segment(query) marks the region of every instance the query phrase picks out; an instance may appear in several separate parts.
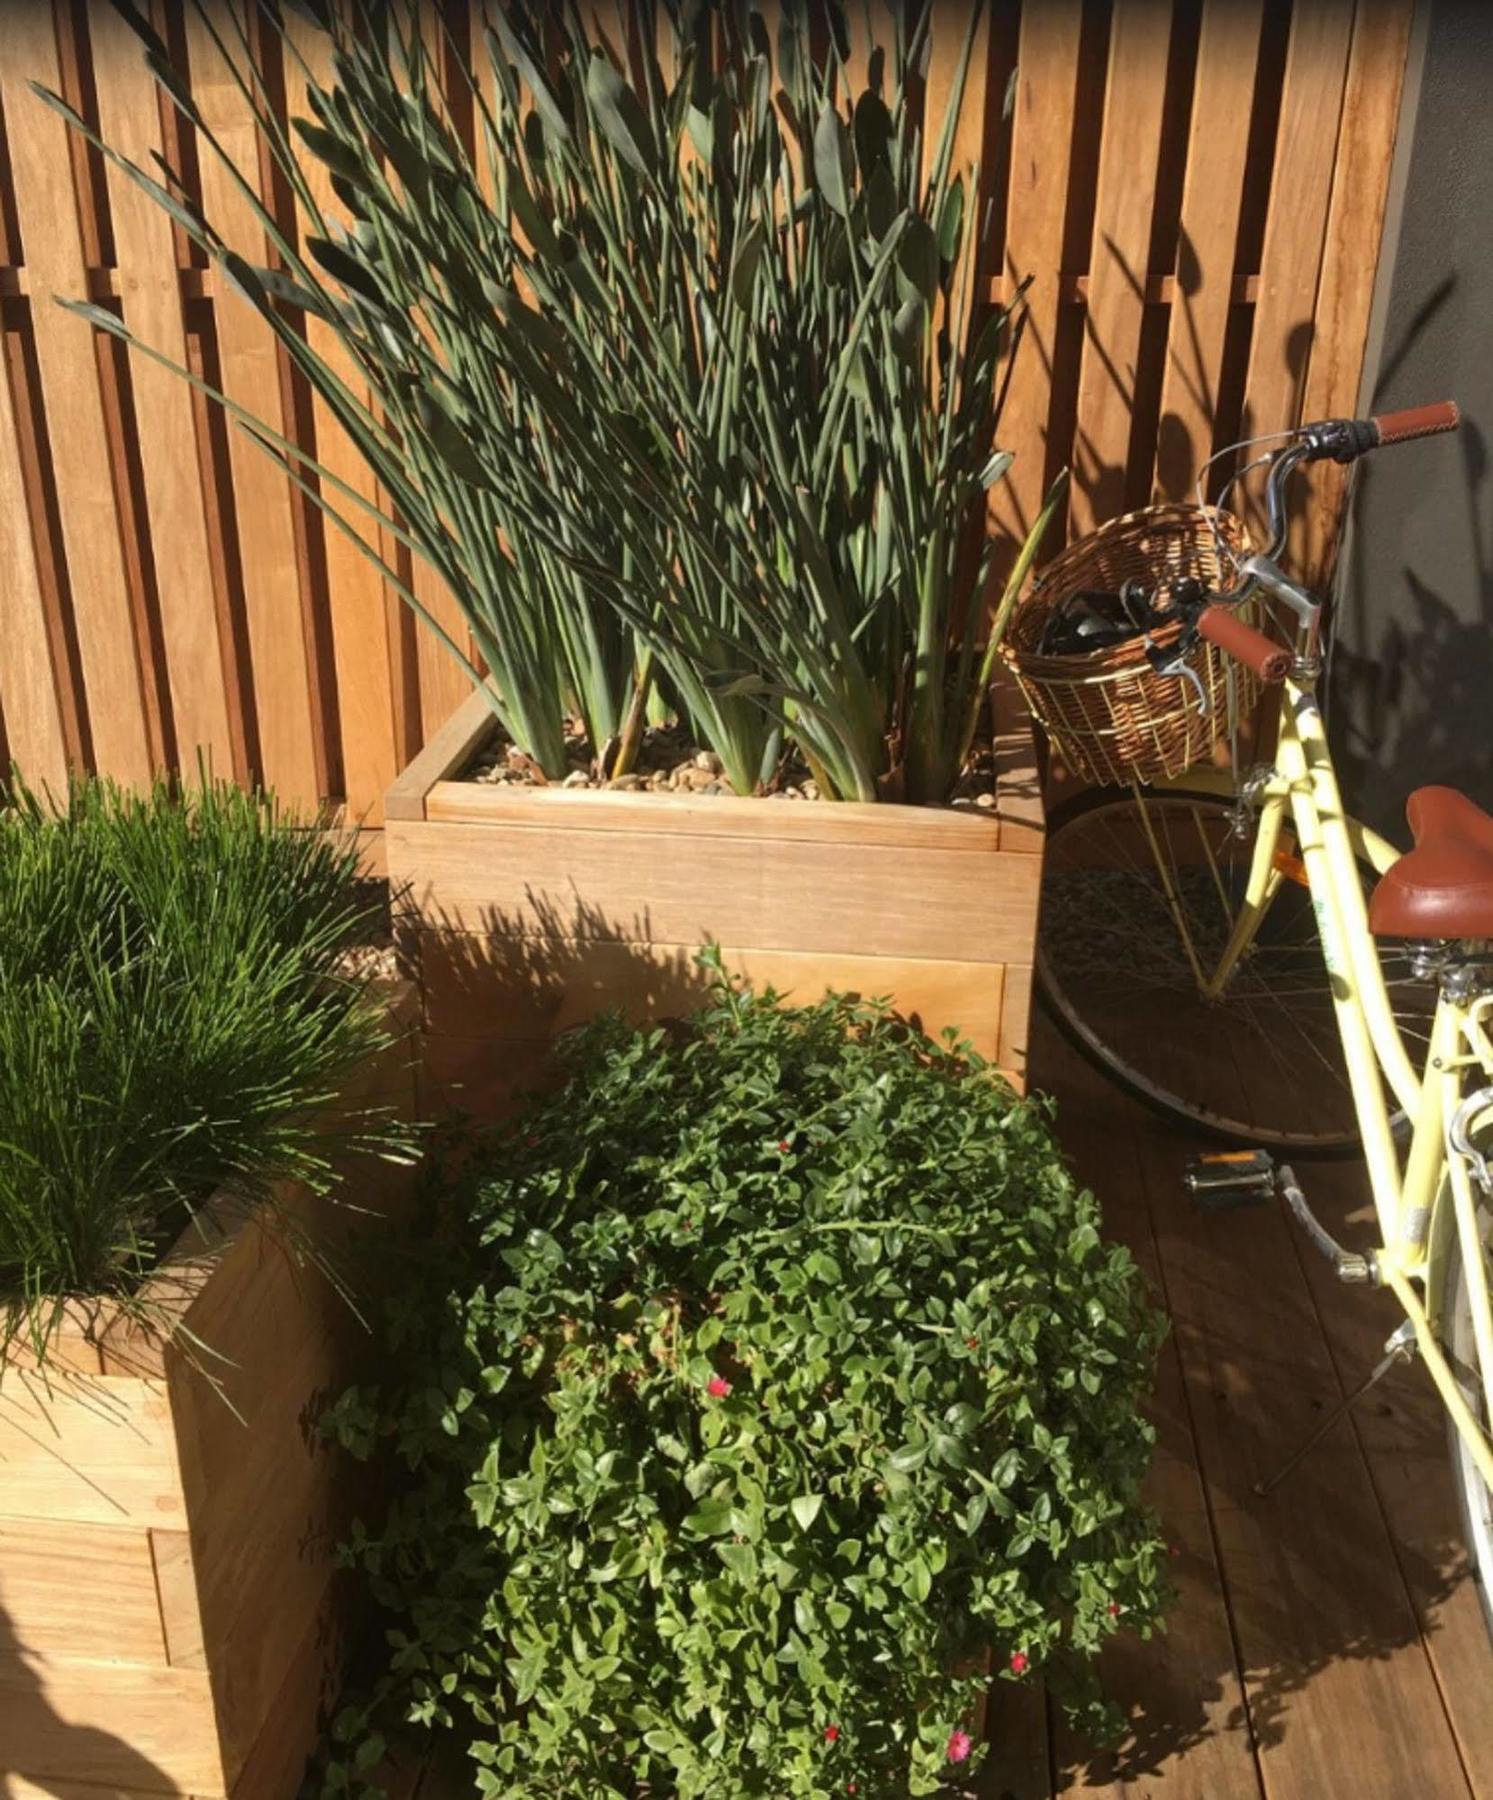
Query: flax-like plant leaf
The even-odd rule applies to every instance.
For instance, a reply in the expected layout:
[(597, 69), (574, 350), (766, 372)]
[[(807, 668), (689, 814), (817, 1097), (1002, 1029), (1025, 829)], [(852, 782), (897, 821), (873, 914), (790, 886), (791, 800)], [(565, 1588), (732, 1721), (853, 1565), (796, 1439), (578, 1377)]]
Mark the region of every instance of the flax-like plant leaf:
[(602, 130), (613, 147), (632, 168), (645, 176), (653, 171), (655, 158), (646, 116), (636, 95), (614, 68), (603, 52), (597, 50), (591, 56), (587, 77), (587, 92)]
[(817, 185), (829, 205), (843, 217), (849, 217), (852, 164), (849, 136), (843, 120), (831, 104), (826, 104), (820, 114), (814, 136), (814, 168)]

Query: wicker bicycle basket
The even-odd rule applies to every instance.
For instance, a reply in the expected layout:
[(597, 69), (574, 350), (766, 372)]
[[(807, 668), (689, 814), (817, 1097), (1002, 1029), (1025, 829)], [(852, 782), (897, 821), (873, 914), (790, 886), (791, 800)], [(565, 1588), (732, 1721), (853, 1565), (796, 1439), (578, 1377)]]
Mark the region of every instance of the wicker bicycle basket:
[[(1116, 592), (1128, 578), (1162, 590), (1189, 576), (1212, 588), (1227, 586), (1235, 576), (1225, 552), (1248, 555), (1248, 539), (1241, 521), (1224, 511), (1164, 503), (1116, 518), (1067, 548), (1047, 566), (1013, 616), (1001, 649), (1030, 707), (1067, 765), (1093, 782), (1125, 784), (1178, 775), (1210, 756), (1214, 743), (1226, 736), (1230, 720), (1245, 717), (1258, 695), (1257, 678), (1202, 639), (1187, 656), (1208, 697), (1208, 712), (1199, 711), (1196, 687), (1186, 679), (1153, 671), (1141, 639), (1081, 655), (1043, 655), (1037, 648), (1055, 606), (1082, 589)], [(1163, 647), (1175, 641), (1181, 628), (1172, 624), (1152, 634), (1152, 642)]]

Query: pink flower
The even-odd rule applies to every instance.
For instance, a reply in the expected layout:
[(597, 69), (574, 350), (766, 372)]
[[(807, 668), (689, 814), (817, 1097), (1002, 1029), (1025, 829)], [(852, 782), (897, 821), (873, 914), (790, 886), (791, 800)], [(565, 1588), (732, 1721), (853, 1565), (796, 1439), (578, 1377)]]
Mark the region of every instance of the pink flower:
[(825, 1728), (824, 1737), (826, 1742), (832, 1744), (836, 1742), (840, 1735), (840, 1728), (836, 1725), (831, 1725)]
[(732, 1384), (719, 1375), (712, 1377), (708, 1382), (706, 1388), (707, 1394), (713, 1398), (726, 1398), (732, 1391)]
[(1025, 1653), (1018, 1650), (1011, 1655), (1009, 1665), (1013, 1673), (1019, 1676), (1025, 1672), (1029, 1665), (1029, 1660)]
[(1174, 1543), (1168, 1546), (1168, 1554), (1173, 1558), (1179, 1558), (1182, 1554), (1181, 1546)]
[(787, 1153), (791, 1147), (788, 1139), (781, 1139), (778, 1144), (779, 1151), (783, 1153)]
[(957, 1729), (950, 1736), (947, 1746), (947, 1754), (949, 1761), (958, 1763), (967, 1760), (973, 1747), (973, 1740), (965, 1731)]

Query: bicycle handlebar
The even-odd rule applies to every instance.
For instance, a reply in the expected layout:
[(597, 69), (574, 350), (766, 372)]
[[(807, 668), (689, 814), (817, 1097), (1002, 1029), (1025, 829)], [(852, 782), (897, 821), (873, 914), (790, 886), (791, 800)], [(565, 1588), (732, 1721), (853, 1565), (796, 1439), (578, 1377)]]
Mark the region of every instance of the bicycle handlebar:
[(1455, 402), (1447, 401), (1373, 417), (1368, 423), (1375, 427), (1377, 448), (1458, 429), (1461, 421), (1460, 410)]
[(1285, 486), (1297, 466), (1327, 458), (1345, 465), (1374, 449), (1456, 430), (1462, 421), (1456, 402), (1446, 401), (1362, 419), (1330, 419), (1302, 425), (1272, 461), (1265, 490), (1272, 541), (1268, 552), (1250, 558), (1242, 578), (1226, 591), (1216, 593), (1196, 621), (1199, 634), (1251, 669), (1267, 684), (1282, 681), (1293, 666), (1293, 654), (1237, 618), (1232, 611), (1259, 582), (1293, 604), (1307, 631), (1308, 644), (1314, 644), (1318, 607), (1275, 566), (1288, 538)]
[(1197, 620), (1197, 628), (1200, 635), (1249, 668), (1266, 684), (1275, 684), (1285, 679), (1292, 666), (1292, 652), (1267, 637), (1223, 606), (1213, 604), (1204, 608)]

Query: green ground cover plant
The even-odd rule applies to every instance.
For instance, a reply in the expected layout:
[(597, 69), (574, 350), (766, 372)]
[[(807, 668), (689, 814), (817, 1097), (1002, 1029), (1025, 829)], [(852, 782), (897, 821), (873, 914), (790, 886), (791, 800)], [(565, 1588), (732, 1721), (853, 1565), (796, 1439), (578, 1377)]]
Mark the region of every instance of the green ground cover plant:
[[(378, 477), (384, 515), (313, 455), (207, 388), (315, 500), (458, 657), (464, 656), (371, 541), (407, 546), (448, 584), (490, 672), (482, 690), (513, 739), (552, 780), (567, 774), (566, 716), (578, 718), (600, 774), (627, 773), (648, 713), (678, 709), (742, 794), (770, 781), (796, 749), (829, 799), (947, 801), (968, 759), (1002, 627), (1057, 501), (1056, 489), (1021, 545), (986, 535), (987, 495), (1011, 463), (996, 440), (1022, 288), (1005, 310), (981, 301), (975, 271), (990, 261), (977, 170), (953, 156), (978, 8), (890, 7), (873, 57), (852, 56), (848, 9), (828, 5), (818, 34), (805, 7), (784, 5), (775, 31), (751, 8), (625, 4), (607, 27), (584, 5), (503, 5), (475, 41), (458, 40), (401, 0), (298, 0), (279, 32), (260, 24), (271, 58), (306, 78), (307, 116), (278, 123), (262, 54), (234, 16), (195, 3), (306, 223), (299, 233), (260, 198), (257, 169), (238, 169), (197, 110), (188, 73), (139, 10), (119, 0), (200, 158), (220, 157), (276, 253), (274, 267), (252, 266), (199, 210), (184, 172), (142, 169), (114, 152), (59, 95), (36, 91), (153, 198), (264, 320)], [(943, 114), (924, 120), (920, 97), (934, 29), (962, 45)], [(76, 301), (79, 316), (162, 362), (108, 307)], [(329, 331), (359, 377), (349, 382), (306, 322)], [(996, 556), (1006, 549), (1011, 578), (992, 592)]]
[(359, 880), (356, 844), (302, 828), (268, 802), (225, 784), (133, 794), (105, 782), (79, 779), (56, 805), (16, 785), (0, 791), (0, 1355), (19, 1336), (40, 1350), (68, 1297), (110, 1295), (126, 1303), (201, 1202), (222, 1183), (256, 1199), (283, 1177), (327, 1186), (335, 1156), (351, 1146), (396, 1153), (401, 1133), (377, 1108), (345, 1113), (329, 1133), (324, 1115), (347, 1071), (391, 1040), (386, 1017), (364, 978), (344, 965), (349, 947), (367, 942), (380, 917)]
[(791, 1009), (727, 981), (716, 962), (713, 998), (688, 1024), (640, 1030), (603, 1016), (567, 1041), (564, 1086), (478, 1146), (384, 1323), (398, 1381), (344, 1395), (327, 1426), (358, 1455), (399, 1455), (408, 1478), (384, 1519), (358, 1528), (347, 1550), (387, 1614), (387, 1645), (371, 1689), (339, 1719), (335, 1792), (377, 1762), (388, 1727), (414, 1721), (467, 1746), (479, 1790), (493, 1800), (636, 1800), (640, 1796), (731, 1796), (733, 1800), (877, 1800), (954, 1791), (981, 1759), (973, 1731), (986, 1657), (1006, 1681), (1042, 1678), (1084, 1725), (1107, 1722), (1091, 1665), (1116, 1631), (1151, 1632), (1163, 1603), (1163, 1548), (1138, 1492), (1154, 1438), (1140, 1411), (1162, 1326), (1127, 1252), (1101, 1242), (1097, 1206), (1060, 1162), (1042, 1102), (1020, 1099), (976, 1056), (925, 1039), (881, 1007), (842, 997)]

